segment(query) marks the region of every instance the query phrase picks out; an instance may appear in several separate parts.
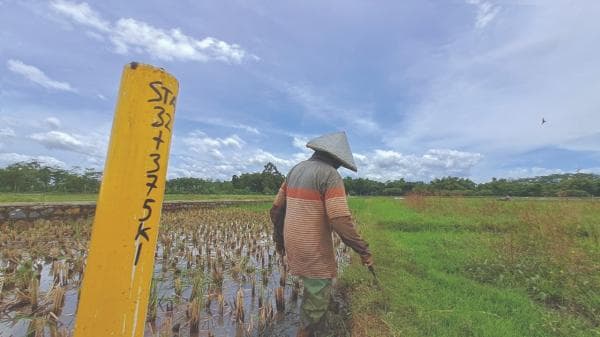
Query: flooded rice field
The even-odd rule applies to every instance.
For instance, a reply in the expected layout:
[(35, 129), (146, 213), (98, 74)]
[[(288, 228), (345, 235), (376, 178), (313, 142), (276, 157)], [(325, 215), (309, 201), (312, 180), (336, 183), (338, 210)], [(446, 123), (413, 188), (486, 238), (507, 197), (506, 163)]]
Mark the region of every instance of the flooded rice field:
[[(302, 296), (302, 285), (299, 279), (287, 274), (286, 260), (276, 253), (271, 237), (271, 224), (267, 213), (231, 207), (223, 208), (189, 210), (166, 213), (162, 217), (145, 332), (145, 336), (295, 336), (299, 319), (299, 308)], [(24, 223), (0, 226), (0, 337), (70, 336), (74, 326), (80, 285), (85, 265), (86, 251), (91, 229), (91, 219), (66, 222), (41, 220), (31, 224)], [(336, 235), (334, 241), (338, 264), (343, 265), (348, 262), (348, 250)]]

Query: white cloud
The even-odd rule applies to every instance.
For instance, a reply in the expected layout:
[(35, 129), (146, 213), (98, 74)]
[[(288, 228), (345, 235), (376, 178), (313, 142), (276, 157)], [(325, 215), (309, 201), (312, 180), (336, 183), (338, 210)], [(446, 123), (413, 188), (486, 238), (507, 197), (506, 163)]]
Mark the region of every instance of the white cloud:
[(54, 117), (50, 117), (46, 119), (45, 118), (45, 123), (50, 129), (54, 130), (60, 128), (61, 124), (60, 120), (58, 118)]
[(52, 9), (68, 17), (78, 23), (107, 33), (110, 29), (110, 23), (102, 19), (100, 15), (96, 12), (85, 2), (79, 4), (74, 2), (61, 0), (56, 0), (49, 3)]
[(119, 19), (112, 33), (111, 39), (120, 53), (127, 53), (131, 50), (135, 50), (137, 46), (145, 52), (160, 59), (169, 60), (189, 60), (205, 62), (211, 60), (217, 60), (226, 62), (239, 63), (247, 56), (245, 51), (239, 46), (235, 44), (229, 44), (211, 37), (198, 40), (182, 33), (179, 29), (163, 30), (152, 26), (144, 22), (129, 18), (125, 19)]
[(281, 172), (281, 168), (289, 168), (298, 162), (293, 157), (289, 159), (282, 158), (272, 154), (262, 149), (256, 149), (250, 153), (247, 159), (248, 164), (253, 165), (264, 165), (269, 162), (273, 163), (277, 166), (279, 166)]
[(476, 28), (481, 29), (488, 25), (496, 16), (500, 10), (500, 6), (495, 5), (488, 1), (480, 0), (466, 0), (467, 3), (473, 5), (477, 7), (477, 15), (475, 23)]
[(53, 157), (47, 156), (41, 156), (29, 155), (14, 153), (0, 153), (0, 167), (5, 167), (12, 164), (20, 162), (27, 162), (35, 160), (46, 165), (55, 167), (66, 168), (67, 166), (64, 162)]
[(36, 133), (29, 136), (29, 138), (39, 143), (49, 149), (54, 149), (78, 153), (81, 154), (92, 157), (104, 157), (106, 153), (106, 137), (96, 133), (92, 133), (85, 136), (74, 134), (70, 134), (65, 132), (53, 130), (45, 133)]
[(406, 154), (390, 150), (385, 150), (377, 149), (370, 153), (356, 154), (354, 155), (358, 168), (358, 176), (360, 176), (381, 181), (392, 180), (403, 178), (410, 181), (419, 180), (428, 181), (437, 177), (451, 176), (468, 177), (471, 169), (481, 161), (482, 155), (478, 153), (463, 152), (454, 150), (444, 149), (431, 149), (427, 151), (422, 155)]
[(212, 138), (201, 131), (195, 131), (182, 138), (183, 144), (187, 146), (190, 151), (200, 154), (208, 154), (215, 159), (223, 160), (225, 157), (222, 152), (223, 150), (234, 151), (240, 150), (245, 143), (240, 137), (235, 134), (225, 138)]
[(569, 173), (557, 168), (553, 169), (552, 168), (536, 167), (530, 167), (526, 168), (522, 167), (520, 168), (515, 168), (507, 171), (505, 175), (501, 178), (524, 178), (529, 177), (544, 176), (554, 174), (558, 174)]
[(576, 170), (575, 174), (576, 173), (583, 173), (588, 174), (592, 173), (596, 174), (600, 174), (600, 167), (591, 167), (589, 168), (584, 168)]
[(513, 179), (544, 176), (555, 174), (577, 173), (596, 174), (600, 174), (600, 167), (593, 167), (581, 168), (573, 170), (567, 170), (559, 168), (555, 168), (541, 167), (533, 166), (535, 167), (519, 167), (508, 170), (500, 177), (504, 178)]
[(312, 150), (306, 147), (306, 143), (307, 144), (309, 140), (307, 138), (301, 137), (293, 136), (293, 141), (292, 143), (293, 147), (294, 147), (302, 151), (303, 152), (312, 153)]
[(71, 87), (69, 83), (57, 81), (51, 79), (42, 71), (38, 68), (34, 66), (26, 64), (19, 60), (11, 59), (7, 61), (7, 66), (9, 70), (15, 73), (23, 76), (29, 80), (46, 88), (51, 89), (59, 90), (63, 91), (76, 92), (76, 90)]
[[(411, 181), (428, 181), (435, 178), (450, 176), (469, 177), (471, 169), (481, 161), (482, 154), (443, 149), (432, 149), (421, 155), (405, 154), (388, 150), (377, 150), (364, 154), (354, 154), (359, 170), (358, 174), (340, 168), (340, 174), (356, 177), (363, 177), (381, 181), (394, 180), (402, 178)], [(230, 179), (232, 175), (236, 174), (260, 171), (265, 164), (269, 162), (274, 163), (282, 174), (286, 174), (296, 164), (311, 157), (312, 151), (283, 156), (276, 155), (260, 148), (245, 148), (241, 151), (229, 152), (224, 150), (220, 157), (212, 154), (214, 148), (205, 150), (197, 156), (179, 156), (169, 169), (169, 178), (188, 176), (226, 180)], [(212, 145), (217, 146), (217, 140)]]
[(66, 133), (58, 131), (51, 131), (46, 133), (40, 133), (32, 134), (30, 138), (37, 141), (47, 147), (51, 149), (59, 149), (83, 153), (87, 150), (83, 142), (75, 137)]
[(234, 135), (224, 139), (220, 139), (220, 140), (224, 146), (230, 146), (238, 149), (242, 149), (241, 148), (244, 143), (244, 141), (236, 135)]
[(259, 60), (257, 56), (250, 54), (237, 44), (231, 44), (212, 37), (206, 37), (199, 40), (185, 34), (177, 28), (167, 30), (155, 27), (145, 22), (130, 18), (120, 18), (113, 24), (105, 20), (86, 3), (79, 3), (61, 0), (51, 2), (51, 7), (58, 13), (67, 17), (77, 23), (96, 30), (94, 40), (104, 40), (102, 34), (114, 44), (117, 53), (125, 54), (132, 53), (145, 53), (159, 59), (166, 60), (198, 61), (202, 62), (213, 61), (222, 61), (228, 63), (240, 63), (245, 59)]
[(259, 130), (257, 128), (242, 124), (234, 124), (229, 127), (235, 128), (242, 129), (250, 133), (257, 134), (255, 135), (259, 135), (261, 134)]
[(8, 138), (15, 137), (16, 135), (15, 131), (12, 128), (6, 127), (2, 128), (0, 128), (0, 138)]
[[(310, 157), (313, 151), (305, 147), (306, 139), (299, 136), (292, 137), (291, 146), (302, 151), (286, 155), (274, 154), (264, 149), (247, 143), (235, 135), (224, 138), (212, 137), (201, 131), (194, 131), (181, 139), (184, 146), (179, 146), (177, 153), (186, 155), (175, 155), (176, 159), (172, 163), (169, 169), (169, 178), (189, 176), (227, 180), (236, 174), (260, 171), (267, 162), (275, 163), (280, 172), (286, 174), (295, 164)], [(354, 154), (359, 171), (357, 175), (342, 168), (339, 172), (344, 175), (357, 176), (383, 181), (403, 178), (407, 180), (430, 180), (437, 177), (452, 176), (468, 177), (472, 168), (481, 162), (482, 154), (445, 149), (431, 149), (420, 155), (402, 153), (390, 150), (378, 149), (370, 152)]]
[(235, 134), (224, 138), (212, 137), (201, 131), (194, 131), (180, 139), (176, 139), (175, 143), (181, 142), (183, 146), (175, 144), (177, 151), (174, 152), (174, 158), (171, 162), (168, 173), (170, 178), (185, 176), (190, 176), (208, 179), (230, 180), (232, 175), (238, 175), (242, 173), (257, 172), (261, 171), (268, 162), (273, 162), (284, 175), (294, 165), (300, 161), (308, 158), (310, 154), (305, 152), (292, 154), (286, 157), (274, 154), (254, 145), (248, 143)]
[(238, 175), (242, 173), (260, 172), (268, 162), (275, 164), (279, 171), (285, 175), (291, 167), (299, 162), (308, 158), (308, 154), (300, 153), (294, 154), (286, 158), (279, 156), (273, 154), (260, 148), (246, 148), (242, 151), (229, 152), (224, 151), (225, 154), (220, 157), (216, 157), (209, 152), (202, 153), (197, 156), (177, 156), (176, 164), (171, 160), (168, 173), (169, 178), (182, 177), (182, 176), (209, 179), (229, 180), (234, 175)]

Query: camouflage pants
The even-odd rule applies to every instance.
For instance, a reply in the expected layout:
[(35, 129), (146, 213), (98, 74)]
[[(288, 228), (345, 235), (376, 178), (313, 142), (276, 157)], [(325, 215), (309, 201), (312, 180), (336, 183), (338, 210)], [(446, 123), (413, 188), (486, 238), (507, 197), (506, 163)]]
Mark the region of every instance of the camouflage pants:
[(316, 327), (321, 321), (328, 309), (330, 303), (332, 279), (318, 279), (305, 277), (301, 277), (304, 285), (304, 290), (303, 301), (301, 307), (301, 317), (302, 325), (306, 327)]

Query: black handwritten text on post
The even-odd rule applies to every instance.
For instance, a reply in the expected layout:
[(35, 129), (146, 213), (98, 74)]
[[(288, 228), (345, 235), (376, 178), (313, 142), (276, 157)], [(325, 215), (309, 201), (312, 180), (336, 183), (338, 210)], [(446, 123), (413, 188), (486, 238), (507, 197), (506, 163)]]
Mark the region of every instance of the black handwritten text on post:
[(146, 102), (151, 102), (155, 104), (152, 109), (155, 118), (150, 125), (155, 131), (155, 135), (151, 139), (154, 145), (152, 150), (148, 155), (148, 160), (150, 167), (145, 173), (147, 190), (146, 197), (141, 207), (141, 215), (138, 219), (137, 230), (134, 241), (136, 242), (136, 250), (134, 262), (134, 266), (137, 266), (142, 252), (143, 242), (149, 242), (150, 240), (148, 233), (152, 228), (145, 225), (153, 216), (153, 205), (156, 201), (153, 191), (158, 187), (157, 183), (161, 173), (164, 168), (160, 166), (161, 155), (160, 150), (162, 144), (166, 142), (163, 137), (169, 137), (172, 129), (172, 114), (166, 110), (174, 112), (176, 101), (176, 97), (171, 90), (160, 81), (153, 81), (148, 84), (154, 95)]

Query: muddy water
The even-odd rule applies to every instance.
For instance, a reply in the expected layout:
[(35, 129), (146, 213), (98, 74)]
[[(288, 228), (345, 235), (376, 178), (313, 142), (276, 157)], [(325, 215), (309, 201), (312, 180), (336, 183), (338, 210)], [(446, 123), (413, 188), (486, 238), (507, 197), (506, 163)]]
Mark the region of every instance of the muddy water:
[[(206, 214), (188, 214), (180, 218), (171, 219), (177, 225), (165, 226), (157, 250), (154, 277), (158, 295), (157, 299), (156, 320), (146, 323), (145, 336), (179, 336), (183, 337), (220, 336), (295, 336), (299, 322), (299, 309), (302, 299), (301, 287), (298, 298), (294, 299), (292, 295), (295, 279), (288, 275), (284, 287), (285, 310), (279, 313), (276, 308), (275, 289), (280, 286), (280, 279), (285, 263), (274, 251), (270, 233), (270, 224), (265, 217), (245, 219), (243, 215), (220, 214), (213, 210), (216, 214), (208, 214), (214, 220), (201, 224), (189, 220)], [(72, 273), (66, 282), (64, 305), (55, 320), (50, 313), (51, 300), (47, 296), (56, 281), (51, 263), (46, 263), (47, 258), (40, 257), (32, 261), (39, 266), (39, 308), (33, 312), (30, 305), (26, 304), (8, 309), (6, 304), (15, 298), (15, 289), (5, 289), (0, 302), (0, 337), (32, 336), (33, 326), (43, 327), (45, 336), (68, 336), (73, 329), (75, 320), (81, 274)], [(190, 333), (190, 320), (187, 313), (192, 291), (192, 279), (199, 274), (204, 278), (203, 302), (198, 333)], [(348, 251), (336, 238), (336, 253), (340, 267), (348, 262)], [(235, 306), (238, 289), (242, 290), (244, 302), (244, 321), (237, 317)], [(223, 280), (220, 289), (211, 278), (215, 267), (222, 272)], [(242, 260), (248, 261), (243, 271), (234, 272)], [(224, 300), (222, 314), (219, 309), (218, 294), (222, 294)], [(8, 261), (0, 258), (0, 265), (4, 271)], [(249, 223), (240, 226), (240, 217)], [(73, 257), (69, 257), (66, 261), (72, 266)], [(181, 287), (176, 286), (176, 279), (180, 280)], [(23, 254), (22, 259), (27, 260), (27, 254)], [(262, 297), (262, 309), (258, 305)], [(7, 279), (11, 275), (1, 275)], [(261, 315), (261, 310), (269, 314)], [(227, 218), (234, 216), (236, 221)]]

